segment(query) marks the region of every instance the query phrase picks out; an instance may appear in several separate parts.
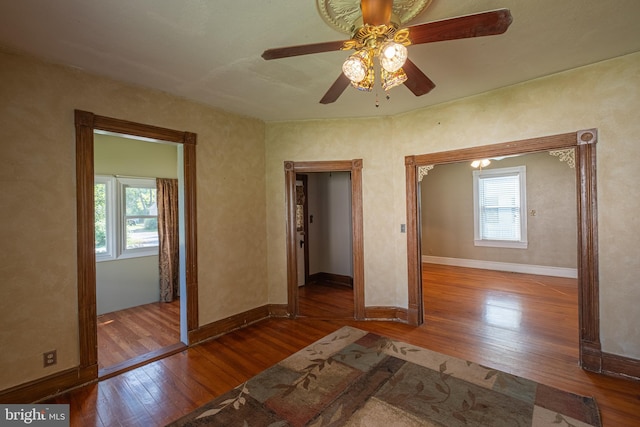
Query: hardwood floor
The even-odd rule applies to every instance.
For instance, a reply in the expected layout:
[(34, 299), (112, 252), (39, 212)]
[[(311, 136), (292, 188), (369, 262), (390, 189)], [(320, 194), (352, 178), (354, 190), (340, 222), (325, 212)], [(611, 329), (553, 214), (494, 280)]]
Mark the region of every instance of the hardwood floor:
[(423, 270), (424, 280), (425, 323), (418, 328), (395, 322), (360, 322), (344, 319), (301, 318), (296, 320), (282, 319), (268, 319), (195, 346), (176, 354), (103, 381), (77, 389), (54, 398), (49, 402), (71, 404), (71, 426), (160, 426), (172, 421), (245, 381), (249, 378), (342, 326), (349, 325), (499, 369), (575, 393), (596, 396), (605, 427), (640, 426), (640, 383), (586, 372), (579, 368), (577, 349), (577, 308), (575, 282), (571, 280), (469, 269), (459, 270), (448, 267), (425, 265)]
[(167, 349), (173, 349), (180, 341), (180, 303), (178, 299), (170, 303), (151, 303), (101, 315), (97, 319), (98, 349), (98, 365), (101, 377), (123, 368), (130, 364), (134, 364), (146, 357), (154, 357)]
[(460, 354), (449, 353), (457, 357), (478, 350), (474, 360), (484, 364), (492, 363), (496, 367), (506, 371), (515, 366), (520, 370), (538, 371), (540, 363), (548, 359), (556, 359), (568, 364), (578, 364), (578, 291), (576, 279), (543, 276), (429, 264), (423, 264), (423, 298), (425, 310), (425, 323), (447, 331), (446, 339), (454, 338), (460, 345)]
[(330, 282), (316, 281), (305, 285), (298, 288), (298, 292), (299, 312), (300, 316), (318, 318), (337, 319), (335, 318), (354, 319), (354, 301), (353, 288), (343, 285), (335, 284)]

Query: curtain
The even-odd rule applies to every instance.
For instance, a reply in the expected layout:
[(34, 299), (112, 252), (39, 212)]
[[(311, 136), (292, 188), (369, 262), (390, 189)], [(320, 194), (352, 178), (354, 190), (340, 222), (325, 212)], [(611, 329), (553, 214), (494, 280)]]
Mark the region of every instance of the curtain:
[(160, 297), (160, 302), (170, 302), (178, 298), (179, 284), (179, 255), (178, 222), (178, 184), (177, 179), (171, 179), (157, 178), (156, 182), (157, 186), (158, 225), (159, 245), (159, 275)]

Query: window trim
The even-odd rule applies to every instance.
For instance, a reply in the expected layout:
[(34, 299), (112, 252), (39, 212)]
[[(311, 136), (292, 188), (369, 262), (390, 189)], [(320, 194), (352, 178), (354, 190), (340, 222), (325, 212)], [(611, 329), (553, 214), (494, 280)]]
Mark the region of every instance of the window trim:
[[(473, 203), (474, 225), (474, 246), (505, 248), (528, 249), (527, 227), (526, 182), (526, 166), (521, 166), (493, 169), (473, 170)], [(516, 175), (519, 177), (520, 197), (520, 241), (505, 240), (482, 239), (480, 235), (479, 191), (479, 182), (480, 178), (490, 176), (495, 177)]]
[[(105, 221), (106, 233), (105, 231), (106, 246), (107, 250), (103, 253), (99, 253), (95, 252), (95, 242), (94, 245), (94, 249), (96, 262), (115, 260), (117, 251), (116, 246), (116, 241), (114, 233), (116, 229), (115, 219), (116, 215), (115, 196), (115, 176), (96, 175), (94, 178), (94, 189), (96, 184), (105, 184)], [(94, 210), (95, 208), (95, 201), (94, 203)]]

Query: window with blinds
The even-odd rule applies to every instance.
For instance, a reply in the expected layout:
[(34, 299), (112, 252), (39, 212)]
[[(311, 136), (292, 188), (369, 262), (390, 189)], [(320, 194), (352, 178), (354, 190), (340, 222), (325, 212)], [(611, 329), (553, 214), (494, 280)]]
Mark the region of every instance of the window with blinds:
[(522, 248), (527, 248), (526, 209), (526, 169), (524, 165), (519, 167), (494, 169), (473, 171), (474, 199), (474, 240), (476, 246), (484, 246)]

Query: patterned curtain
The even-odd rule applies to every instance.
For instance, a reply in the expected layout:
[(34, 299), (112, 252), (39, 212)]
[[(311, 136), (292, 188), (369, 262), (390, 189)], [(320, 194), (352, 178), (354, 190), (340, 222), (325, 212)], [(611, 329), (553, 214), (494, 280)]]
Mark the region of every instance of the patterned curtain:
[(171, 179), (157, 178), (158, 233), (159, 235), (159, 270), (160, 302), (170, 302), (178, 298), (179, 282), (179, 255), (178, 222), (178, 183), (176, 179)]

